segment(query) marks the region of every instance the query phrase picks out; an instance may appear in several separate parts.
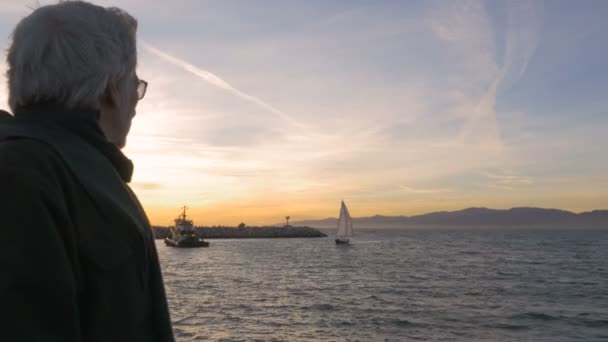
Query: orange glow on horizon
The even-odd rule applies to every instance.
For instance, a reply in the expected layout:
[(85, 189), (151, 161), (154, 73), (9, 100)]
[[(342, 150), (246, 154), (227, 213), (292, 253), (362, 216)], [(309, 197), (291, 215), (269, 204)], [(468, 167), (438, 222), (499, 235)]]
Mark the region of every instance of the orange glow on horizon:
[[(236, 226), (242, 222), (248, 225), (254, 226), (280, 224), (285, 222), (285, 216), (290, 216), (290, 222), (325, 219), (331, 217), (336, 218), (339, 214), (339, 200), (334, 202), (322, 202), (308, 203), (304, 202), (300, 205), (278, 204), (273, 205), (267, 204), (252, 205), (251, 203), (222, 204), (207, 206), (190, 206), (187, 213), (197, 226)], [(558, 204), (565, 204), (559, 201), (548, 205), (544, 202), (531, 200), (525, 203), (515, 203), (511, 205), (503, 200), (488, 201), (485, 205), (473, 202), (436, 203), (431, 201), (418, 203), (407, 207), (400, 203), (383, 202), (374, 204), (368, 203), (351, 202), (345, 200), (353, 217), (368, 217), (376, 215), (389, 216), (411, 216), (440, 211), (455, 211), (471, 207), (485, 207), (495, 209), (509, 209), (513, 207), (534, 207), (562, 209), (577, 213), (606, 208), (598, 206), (594, 200), (584, 201), (581, 207), (565, 207)], [(143, 205), (152, 224), (160, 226), (170, 226), (180, 212), (180, 207), (150, 206)]]

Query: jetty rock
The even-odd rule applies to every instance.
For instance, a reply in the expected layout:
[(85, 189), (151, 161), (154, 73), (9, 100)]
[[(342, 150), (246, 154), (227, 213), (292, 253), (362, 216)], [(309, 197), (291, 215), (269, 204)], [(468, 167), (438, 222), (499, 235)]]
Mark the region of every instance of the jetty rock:
[[(210, 239), (252, 238), (310, 238), (327, 237), (327, 235), (317, 229), (305, 226), (285, 226), (281, 227), (271, 226), (238, 227), (214, 226), (212, 227), (195, 227), (195, 234), (201, 238)], [(153, 231), (156, 239), (163, 239), (169, 235), (169, 227), (153, 226)]]

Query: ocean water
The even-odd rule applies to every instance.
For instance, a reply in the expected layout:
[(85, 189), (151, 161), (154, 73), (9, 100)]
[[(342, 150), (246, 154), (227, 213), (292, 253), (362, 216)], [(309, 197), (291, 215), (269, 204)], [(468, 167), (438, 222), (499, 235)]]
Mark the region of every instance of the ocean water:
[(292, 239), (210, 240), (211, 248), (179, 249), (165, 247), (161, 241), (157, 241), (176, 337), (181, 341), (411, 341), (419, 340), (472, 341), (608, 341), (608, 230), (514, 230), (454, 229), (432, 230), (359, 230), (350, 246), (336, 246), (332, 238)]

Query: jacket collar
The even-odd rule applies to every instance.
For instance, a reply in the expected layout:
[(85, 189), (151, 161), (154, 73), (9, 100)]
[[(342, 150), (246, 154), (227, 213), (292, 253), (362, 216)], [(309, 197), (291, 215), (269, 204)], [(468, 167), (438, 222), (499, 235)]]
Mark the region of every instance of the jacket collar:
[(26, 121), (41, 121), (57, 125), (68, 130), (71, 133), (79, 137), (92, 146), (108, 159), (121, 177), (127, 183), (131, 181), (133, 170), (133, 164), (131, 160), (127, 158), (117, 146), (108, 141), (100, 127), (98, 122), (100, 114), (99, 110), (85, 109), (70, 109), (51, 103), (41, 103), (25, 107), (17, 108), (14, 114), (15, 119)]

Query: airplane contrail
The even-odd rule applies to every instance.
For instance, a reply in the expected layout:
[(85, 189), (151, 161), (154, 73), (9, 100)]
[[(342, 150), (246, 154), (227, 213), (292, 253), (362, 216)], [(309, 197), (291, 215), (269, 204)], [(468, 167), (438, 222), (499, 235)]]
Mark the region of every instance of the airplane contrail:
[(285, 113), (254, 96), (245, 93), (237, 89), (216, 75), (210, 72), (197, 67), (183, 60), (162, 51), (147, 43), (140, 40), (141, 45), (148, 51), (166, 61), (187, 71), (212, 85), (230, 92), (269, 111), (296, 126), (304, 126)]

